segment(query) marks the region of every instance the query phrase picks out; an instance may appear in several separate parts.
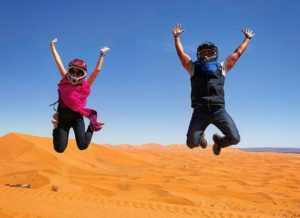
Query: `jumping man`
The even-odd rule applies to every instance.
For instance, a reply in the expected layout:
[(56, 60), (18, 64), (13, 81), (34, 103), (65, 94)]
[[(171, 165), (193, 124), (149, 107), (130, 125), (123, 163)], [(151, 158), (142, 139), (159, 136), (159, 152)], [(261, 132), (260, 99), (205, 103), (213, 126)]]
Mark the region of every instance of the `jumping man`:
[(191, 86), (191, 105), (193, 109), (193, 113), (187, 134), (187, 139), (186, 144), (190, 149), (200, 146), (203, 148), (207, 148), (207, 142), (204, 136), (204, 132), (208, 125), (211, 124), (215, 125), (225, 135), (223, 136), (214, 133), (213, 138), (214, 143), (213, 148), (213, 153), (216, 155), (220, 155), (221, 149), (239, 143), (240, 137), (237, 127), (232, 119), (225, 109), (224, 88), (225, 77), (246, 49), (254, 34), (251, 29), (243, 29), (242, 32), (245, 37), (243, 41), (239, 46), (227, 59), (222, 62), (218, 62), (218, 48), (213, 42), (205, 42), (198, 46), (196, 55), (198, 60), (194, 61), (184, 52), (183, 46), (180, 40), (180, 36), (184, 31), (181, 25), (177, 23), (172, 30), (175, 42), (175, 47), (179, 58), (184, 68), (186, 69), (190, 76)]

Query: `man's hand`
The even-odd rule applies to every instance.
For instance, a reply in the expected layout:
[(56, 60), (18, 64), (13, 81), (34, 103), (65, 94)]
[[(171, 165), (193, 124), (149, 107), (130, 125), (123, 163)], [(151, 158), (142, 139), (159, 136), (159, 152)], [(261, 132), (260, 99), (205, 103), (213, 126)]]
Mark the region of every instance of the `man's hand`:
[(183, 29), (181, 24), (176, 24), (172, 29), (172, 30), (174, 37), (177, 37), (181, 35), (184, 31), (184, 29)]
[(105, 46), (100, 49), (101, 54), (100, 52), (101, 55), (105, 55), (106, 52), (110, 50), (110, 48), (106, 46)]
[(248, 29), (246, 28), (241, 30), (245, 36), (246, 38), (251, 39), (252, 39), (252, 38), (255, 34), (253, 32), (249, 27)]

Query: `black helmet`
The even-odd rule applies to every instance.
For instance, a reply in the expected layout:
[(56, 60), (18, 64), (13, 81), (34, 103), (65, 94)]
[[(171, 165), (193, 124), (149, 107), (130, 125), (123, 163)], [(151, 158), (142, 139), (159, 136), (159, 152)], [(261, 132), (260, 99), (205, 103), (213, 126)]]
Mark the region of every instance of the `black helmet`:
[(198, 46), (197, 50), (197, 54), (196, 55), (199, 61), (200, 59), (199, 52), (204, 49), (210, 49), (214, 51), (215, 51), (215, 56), (209, 60), (209, 62), (214, 61), (216, 61), (218, 57), (218, 48), (214, 43), (207, 41)]

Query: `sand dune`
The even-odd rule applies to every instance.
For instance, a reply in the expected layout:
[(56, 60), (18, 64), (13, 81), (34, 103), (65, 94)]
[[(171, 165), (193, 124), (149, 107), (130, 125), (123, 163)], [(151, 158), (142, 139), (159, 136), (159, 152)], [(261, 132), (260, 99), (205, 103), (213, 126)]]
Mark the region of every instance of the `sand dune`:
[[(157, 218), (188, 217), (252, 218), (261, 217), (300, 217), (300, 154), (261, 153), (247, 152), (232, 148), (225, 149), (221, 156), (217, 157), (213, 155), (210, 147), (204, 150), (200, 148), (191, 150), (182, 145), (161, 146), (156, 144), (137, 146), (125, 145), (115, 146), (91, 144), (87, 150), (83, 151), (78, 150), (74, 140), (70, 140), (65, 153), (59, 154), (54, 152), (51, 138), (39, 137), (16, 133), (10, 133), (0, 138), (0, 217), (108, 217), (153, 217)], [(5, 186), (5, 184), (31, 184), (31, 189)]]

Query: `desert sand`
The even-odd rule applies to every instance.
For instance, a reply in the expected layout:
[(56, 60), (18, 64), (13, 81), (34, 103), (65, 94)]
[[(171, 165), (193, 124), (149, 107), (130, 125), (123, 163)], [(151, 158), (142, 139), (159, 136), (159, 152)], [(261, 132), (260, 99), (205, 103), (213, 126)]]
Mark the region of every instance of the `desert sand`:
[[(223, 149), (221, 156), (213, 156), (210, 145), (206, 150), (199, 148), (191, 150), (184, 145), (176, 145), (164, 146), (152, 144), (138, 146), (122, 145), (116, 146), (91, 144), (87, 150), (83, 151), (78, 150), (74, 141), (69, 139), (69, 145), (63, 154), (54, 153), (51, 138), (33, 136), (17, 133), (11, 133), (0, 137), (0, 218), (13, 217), (37, 217), (74, 218), (78, 217), (125, 218), (137, 217), (146, 218), (182, 218), (186, 217), (239, 218), (276, 217), (300, 217), (300, 154), (263, 153), (247, 152), (232, 148)], [(30, 188), (11, 187), (6, 184), (12, 185), (21, 184), (30, 184)]]

